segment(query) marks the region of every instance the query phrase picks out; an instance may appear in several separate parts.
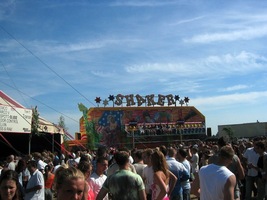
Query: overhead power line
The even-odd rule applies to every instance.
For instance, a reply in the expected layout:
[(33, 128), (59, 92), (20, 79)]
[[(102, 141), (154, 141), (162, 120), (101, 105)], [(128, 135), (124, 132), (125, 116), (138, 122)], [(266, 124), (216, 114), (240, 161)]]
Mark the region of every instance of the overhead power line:
[[(14, 81), (9, 74), (6, 68), (2, 62), (0, 60), (0, 62), (2, 65), (2, 66), (4, 69), (7, 75), (12, 82), (12, 83), (16, 89), (17, 91), (18, 89), (18, 88), (15, 83)], [(19, 94), (25, 103), (28, 108), (28, 105), (25, 99), (21, 94), (19, 91)]]
[(4, 82), (0, 80), (1, 83), (5, 85), (18, 91), (24, 95), (36, 101), (45, 106), (58, 113), (64, 116), (69, 119), (70, 119), (75, 122), (79, 123), (80, 122), (75, 119), (71, 117), (70, 117), (63, 113), (59, 111), (44, 103), (35, 98), (30, 96), (18, 89), (13, 87), (13, 86), (10, 85), (5, 83)]
[(74, 90), (87, 101), (94, 106), (96, 105), (86, 97), (79, 91), (67, 81), (60, 75), (47, 64), (36, 55), (29, 49), (19, 41), (10, 33), (3, 27), (0, 24), (1, 29), (6, 33), (19, 44), (26, 50), (41, 63), (47, 68), (55, 74), (68, 85)]

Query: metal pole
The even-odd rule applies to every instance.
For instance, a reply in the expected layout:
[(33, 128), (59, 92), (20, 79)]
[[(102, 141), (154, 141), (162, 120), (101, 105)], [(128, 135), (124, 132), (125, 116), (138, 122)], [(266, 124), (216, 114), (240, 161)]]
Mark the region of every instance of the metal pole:
[(134, 132), (134, 128), (132, 131), (132, 142), (133, 150), (135, 147), (135, 141)]
[(56, 133), (52, 134), (52, 151), (54, 154), (54, 134)]
[(32, 137), (32, 133), (29, 134), (29, 139), (28, 150), (28, 154), (31, 154), (31, 143)]

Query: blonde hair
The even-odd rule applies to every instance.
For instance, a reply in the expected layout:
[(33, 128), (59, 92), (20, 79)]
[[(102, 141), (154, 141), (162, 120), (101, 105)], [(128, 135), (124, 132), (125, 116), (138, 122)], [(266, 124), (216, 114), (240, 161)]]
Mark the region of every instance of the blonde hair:
[(56, 190), (58, 190), (67, 180), (80, 179), (86, 180), (85, 179), (84, 174), (78, 169), (74, 167), (65, 168), (63, 167), (59, 167), (56, 172), (55, 174), (54, 185)]

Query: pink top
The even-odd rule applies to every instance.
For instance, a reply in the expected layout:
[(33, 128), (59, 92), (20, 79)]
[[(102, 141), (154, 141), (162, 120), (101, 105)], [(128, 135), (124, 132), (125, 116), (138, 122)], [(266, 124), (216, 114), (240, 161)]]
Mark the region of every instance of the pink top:
[[(158, 185), (154, 183), (151, 185), (152, 195), (152, 200), (158, 199), (157, 198), (160, 192), (160, 189)], [(162, 200), (169, 200), (169, 196), (168, 198), (167, 193)]]

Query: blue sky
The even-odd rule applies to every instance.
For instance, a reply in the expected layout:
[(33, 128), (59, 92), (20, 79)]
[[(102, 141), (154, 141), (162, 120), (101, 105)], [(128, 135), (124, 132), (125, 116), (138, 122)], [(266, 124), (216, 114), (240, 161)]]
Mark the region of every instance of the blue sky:
[(189, 105), (194, 106), (206, 116), (206, 126), (212, 128), (212, 134), (217, 134), (217, 125), (256, 122), (267, 122), (267, 98), (267, 1), (263, 0), (210, 1), (202, 0), (146, 0), (90, 1), (44, 0), (40, 1), (32, 0), (1, 0), (0, 5), (0, 89), (13, 98), (28, 108), (37, 106), (41, 116), (56, 124), (62, 114), (69, 132), (73, 135), (79, 130), (79, 119), (82, 115), (76, 104), (81, 103), (88, 107), (97, 106), (94, 100), (97, 96), (104, 99), (111, 95), (124, 94), (144, 95), (155, 94), (188, 96), (190, 100)]

